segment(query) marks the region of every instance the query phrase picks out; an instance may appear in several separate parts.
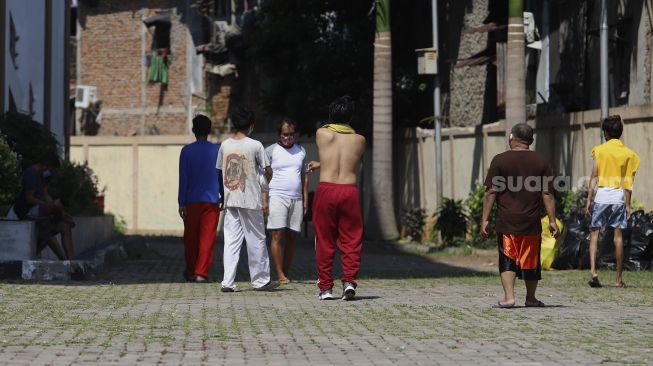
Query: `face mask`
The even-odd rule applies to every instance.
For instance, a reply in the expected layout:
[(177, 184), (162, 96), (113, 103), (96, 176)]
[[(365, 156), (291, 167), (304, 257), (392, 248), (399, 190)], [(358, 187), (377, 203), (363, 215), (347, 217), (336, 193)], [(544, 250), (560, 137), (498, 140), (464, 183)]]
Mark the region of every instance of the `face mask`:
[(290, 147), (294, 144), (294, 136), (286, 137), (288, 136), (281, 136), (280, 140), (281, 144), (285, 146)]
[(250, 128), (247, 133), (247, 136), (251, 135), (252, 131), (253, 133), (254, 128), (253, 126), (251, 127)]
[(47, 169), (42, 172), (42, 177), (46, 179), (51, 177), (52, 176), (52, 172), (49, 170)]
[(512, 132), (509, 136), (509, 145), (510, 145), (513, 139), (513, 135)]

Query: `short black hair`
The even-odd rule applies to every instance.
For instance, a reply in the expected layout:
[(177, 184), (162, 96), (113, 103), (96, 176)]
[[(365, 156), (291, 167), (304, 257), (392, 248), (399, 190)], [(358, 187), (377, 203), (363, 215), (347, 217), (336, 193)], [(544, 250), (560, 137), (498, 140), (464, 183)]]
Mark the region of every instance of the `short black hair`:
[(244, 131), (248, 129), (255, 122), (254, 115), (248, 108), (240, 106), (242, 107), (237, 107), (232, 111), (231, 116), (231, 121), (234, 127), (238, 131)]
[(61, 165), (61, 161), (59, 157), (56, 153), (52, 152), (48, 153), (46, 153), (40, 156), (39, 160), (38, 162), (49, 167), (57, 168), (58, 169)]
[(281, 135), (282, 127), (286, 124), (294, 128), (296, 132), (296, 122), (292, 119), (285, 117), (283, 118), (282, 118), (278, 126), (278, 134)]
[(192, 123), (193, 127), (192, 128), (193, 133), (198, 136), (209, 136), (211, 129), (211, 121), (206, 115), (198, 114), (193, 118)]
[(355, 111), (355, 103), (352, 98), (348, 95), (344, 95), (334, 100), (329, 106), (329, 116), (330, 122), (339, 123), (350, 123), (352, 117)]
[(623, 126), (622, 121), (620, 115), (612, 115), (604, 119), (602, 125), (602, 130), (604, 131), (608, 138), (612, 139), (613, 138), (619, 139), (623, 132)]
[(530, 145), (531, 145), (534, 139), (533, 138), (534, 133), (532, 128), (526, 123), (518, 123), (512, 127), (511, 132), (514, 138), (516, 138)]

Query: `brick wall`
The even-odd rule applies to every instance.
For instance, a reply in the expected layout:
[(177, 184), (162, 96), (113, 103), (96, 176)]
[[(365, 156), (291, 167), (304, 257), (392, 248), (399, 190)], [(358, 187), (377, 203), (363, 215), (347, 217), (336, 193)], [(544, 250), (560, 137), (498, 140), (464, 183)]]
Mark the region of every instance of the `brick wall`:
[(212, 93), (211, 102), (212, 112), (210, 117), (216, 125), (222, 125), (226, 118), (229, 110), (231, 91), (231, 82), (223, 79), (216, 78), (210, 81), (212, 88), (211, 95)]
[[(89, 6), (80, 0), (79, 10), (82, 29), (80, 45), (81, 53), (81, 84), (96, 86), (103, 110), (101, 125), (98, 134), (103, 135), (131, 135), (139, 131), (143, 107), (141, 102), (142, 84), (141, 66), (143, 61), (141, 50), (141, 36), (142, 16), (148, 17), (155, 14), (157, 10), (170, 10), (172, 23), (170, 33), (171, 49), (169, 75), (169, 82), (165, 91), (161, 95), (161, 84), (145, 84), (146, 102), (145, 133), (152, 133), (156, 130), (162, 134), (185, 134), (187, 130), (187, 116), (186, 107), (188, 98), (186, 89), (187, 67), (186, 63), (187, 29), (181, 20), (174, 1), (152, 0), (147, 2), (131, 0), (120, 1), (98, 0), (96, 6)], [(151, 51), (153, 26), (146, 34), (146, 53)], [(148, 6), (144, 9), (140, 9), (143, 4)]]
[[(186, 112), (163, 112), (158, 114), (154, 113), (150, 113), (146, 114), (145, 123), (145, 134), (178, 135), (187, 133), (186, 127), (187, 117)], [(112, 113), (103, 115), (99, 130), (101, 135), (131, 136), (139, 134), (140, 128), (141, 118), (140, 114), (126, 114)]]

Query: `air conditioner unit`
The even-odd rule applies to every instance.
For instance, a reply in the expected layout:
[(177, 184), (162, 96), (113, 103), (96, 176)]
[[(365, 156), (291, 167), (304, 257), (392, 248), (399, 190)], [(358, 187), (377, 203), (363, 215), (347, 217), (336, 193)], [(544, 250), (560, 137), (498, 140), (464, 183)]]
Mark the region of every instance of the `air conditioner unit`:
[(76, 87), (75, 100), (75, 108), (81, 108), (85, 109), (89, 107), (90, 103), (95, 103), (97, 100), (97, 88), (94, 86), (79, 85)]

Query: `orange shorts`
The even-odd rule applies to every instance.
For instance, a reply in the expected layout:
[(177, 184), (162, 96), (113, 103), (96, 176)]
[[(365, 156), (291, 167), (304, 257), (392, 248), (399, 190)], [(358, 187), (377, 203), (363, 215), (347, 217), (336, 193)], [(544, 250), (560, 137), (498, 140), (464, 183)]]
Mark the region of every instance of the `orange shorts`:
[(541, 240), (541, 235), (527, 235), (505, 234), (498, 233), (497, 237), (499, 254), (499, 268), (500, 272), (511, 271), (516, 272), (518, 278), (528, 280), (541, 280), (540, 254)]

